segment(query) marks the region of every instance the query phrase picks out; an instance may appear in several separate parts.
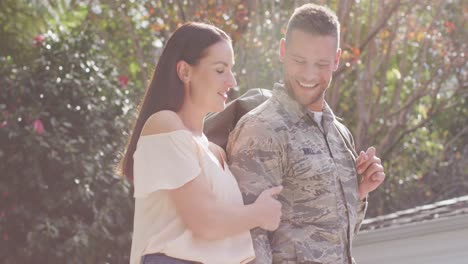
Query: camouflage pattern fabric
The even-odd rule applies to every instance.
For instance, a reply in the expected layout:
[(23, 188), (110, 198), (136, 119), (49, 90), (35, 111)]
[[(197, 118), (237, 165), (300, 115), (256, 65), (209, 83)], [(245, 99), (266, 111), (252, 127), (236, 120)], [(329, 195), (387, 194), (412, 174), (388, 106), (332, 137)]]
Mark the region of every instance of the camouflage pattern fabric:
[(228, 103), (223, 111), (216, 113), (211, 113), (205, 118), (204, 129), (204, 133), (210, 141), (225, 149), (228, 141), (229, 134), (234, 128), (239, 119), (245, 114), (259, 105), (271, 97), (271, 90), (257, 88), (250, 89), (240, 96), (238, 96), (233, 100)]
[(255, 263), (263, 264), (272, 263), (276, 264), (299, 263), (353, 263), (351, 255), (352, 241), (364, 217), (367, 203), (358, 200), (358, 178), (355, 166), (355, 150), (349, 148), (347, 142), (352, 142), (352, 137), (348, 129), (337, 120), (329, 106), (325, 103), (322, 120), (323, 133), (313, 118), (312, 113), (293, 99), (281, 84), (275, 84), (272, 97), (262, 104), (242, 117), (230, 135), (227, 147), (228, 158), (230, 169), (237, 179), (246, 204), (253, 203), (262, 191), (272, 186), (283, 185), (284, 189), (278, 198), (283, 207), (283, 215), (280, 226), (276, 231), (270, 232), (257, 228), (252, 233), (256, 255)]

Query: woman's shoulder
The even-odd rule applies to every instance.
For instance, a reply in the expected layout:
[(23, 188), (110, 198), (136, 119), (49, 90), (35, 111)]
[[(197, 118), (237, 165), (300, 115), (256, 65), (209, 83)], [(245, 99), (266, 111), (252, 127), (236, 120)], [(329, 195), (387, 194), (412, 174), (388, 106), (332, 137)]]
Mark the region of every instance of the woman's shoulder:
[(187, 129), (180, 118), (175, 112), (168, 110), (165, 110), (154, 113), (146, 120), (141, 133), (141, 136), (153, 135), (158, 134), (168, 133), (181, 130), (187, 130)]

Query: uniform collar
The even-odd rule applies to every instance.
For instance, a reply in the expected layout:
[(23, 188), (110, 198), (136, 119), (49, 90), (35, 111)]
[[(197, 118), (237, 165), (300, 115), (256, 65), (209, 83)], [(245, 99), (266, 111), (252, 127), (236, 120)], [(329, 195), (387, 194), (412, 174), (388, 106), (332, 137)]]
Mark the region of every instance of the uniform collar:
[[(313, 119), (313, 113), (306, 107), (297, 102), (287, 89), (285, 87), (283, 83), (275, 83), (273, 89), (273, 96), (282, 106), (285, 110), (286, 114), (295, 121), (302, 120), (305, 116), (309, 116)], [(323, 110), (323, 114), (322, 118), (324, 127), (328, 127), (328, 125), (334, 122), (335, 116), (332, 110), (326, 102), (324, 102)]]

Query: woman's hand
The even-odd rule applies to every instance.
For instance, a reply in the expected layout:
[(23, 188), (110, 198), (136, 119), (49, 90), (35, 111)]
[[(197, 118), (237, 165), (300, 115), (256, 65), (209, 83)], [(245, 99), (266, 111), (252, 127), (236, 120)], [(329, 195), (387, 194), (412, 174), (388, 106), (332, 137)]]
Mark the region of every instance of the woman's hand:
[(282, 213), (281, 210), (282, 204), (278, 201), (277, 201), (275, 196), (281, 192), (283, 188), (282, 186), (278, 186), (268, 189), (264, 190), (259, 196), (254, 203), (256, 215), (258, 216), (259, 224), (260, 227), (266, 230), (273, 231), (277, 229), (279, 225), (281, 218)]

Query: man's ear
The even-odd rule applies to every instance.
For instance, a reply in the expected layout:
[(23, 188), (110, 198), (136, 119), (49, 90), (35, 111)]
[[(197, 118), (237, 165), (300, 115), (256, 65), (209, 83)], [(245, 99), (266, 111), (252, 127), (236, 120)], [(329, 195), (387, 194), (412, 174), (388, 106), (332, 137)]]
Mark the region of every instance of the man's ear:
[(286, 42), (285, 38), (282, 38), (279, 43), (279, 60), (282, 62), (284, 62), (286, 50)]
[(187, 84), (188, 83), (190, 79), (191, 69), (190, 65), (185, 61), (183, 60), (181, 60), (177, 62), (176, 66), (177, 74), (180, 80), (185, 84)]
[(339, 62), (341, 55), (342, 52), (340, 48), (338, 48), (336, 54), (336, 56), (334, 62), (334, 70), (332, 71), (336, 71), (338, 69), (339, 63)]

